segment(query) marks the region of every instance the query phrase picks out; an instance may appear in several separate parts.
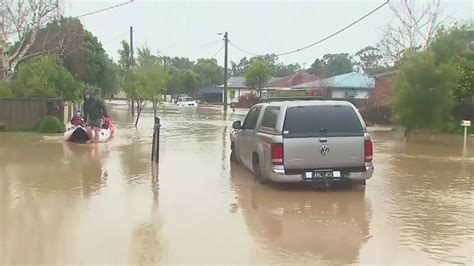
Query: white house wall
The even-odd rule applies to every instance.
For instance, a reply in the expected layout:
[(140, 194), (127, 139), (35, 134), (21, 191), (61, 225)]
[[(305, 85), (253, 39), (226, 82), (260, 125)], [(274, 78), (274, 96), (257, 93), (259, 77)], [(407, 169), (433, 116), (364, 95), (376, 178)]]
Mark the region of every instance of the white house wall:
[(340, 99), (346, 98), (345, 97), (345, 90), (339, 90), (333, 89), (332, 92), (331, 98)]
[[(255, 95), (256, 91), (255, 90), (242, 88), (242, 89), (227, 88), (227, 97), (228, 103), (237, 102), (240, 96), (243, 95), (254, 93)], [(235, 92), (234, 97), (231, 97), (232, 93), (233, 90)]]
[[(331, 89), (332, 94), (331, 97), (335, 99), (342, 99), (346, 98), (345, 95), (345, 89)], [(368, 94), (369, 95), (367, 90), (357, 90), (357, 95), (353, 98), (360, 99), (364, 99), (368, 98)]]

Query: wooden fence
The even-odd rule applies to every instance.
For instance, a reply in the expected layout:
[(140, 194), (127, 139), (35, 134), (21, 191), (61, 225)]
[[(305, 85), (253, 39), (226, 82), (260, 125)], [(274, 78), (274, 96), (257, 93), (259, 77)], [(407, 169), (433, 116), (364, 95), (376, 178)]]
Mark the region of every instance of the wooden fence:
[(0, 128), (2, 127), (8, 130), (30, 130), (34, 128), (43, 117), (50, 115), (58, 117), (59, 121), (64, 121), (65, 118), (64, 113), (64, 104), (62, 99), (55, 98), (47, 99), (12, 98), (0, 98)]

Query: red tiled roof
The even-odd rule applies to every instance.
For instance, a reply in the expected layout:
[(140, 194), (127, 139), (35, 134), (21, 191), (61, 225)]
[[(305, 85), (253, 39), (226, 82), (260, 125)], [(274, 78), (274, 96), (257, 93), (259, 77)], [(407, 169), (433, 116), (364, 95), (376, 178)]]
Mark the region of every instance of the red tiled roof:
[(290, 76), (284, 77), (283, 77), (270, 83), (269, 86), (272, 87), (289, 87), (304, 83), (313, 81), (317, 79), (318, 78), (314, 75), (305, 73), (298, 73), (296, 74)]

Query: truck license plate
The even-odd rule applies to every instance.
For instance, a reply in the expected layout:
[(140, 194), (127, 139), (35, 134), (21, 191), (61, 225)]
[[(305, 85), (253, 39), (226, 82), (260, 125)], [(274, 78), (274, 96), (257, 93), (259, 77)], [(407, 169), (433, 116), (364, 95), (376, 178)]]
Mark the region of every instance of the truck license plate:
[(337, 178), (341, 177), (340, 171), (317, 171), (313, 172), (313, 178), (318, 179), (322, 179)]

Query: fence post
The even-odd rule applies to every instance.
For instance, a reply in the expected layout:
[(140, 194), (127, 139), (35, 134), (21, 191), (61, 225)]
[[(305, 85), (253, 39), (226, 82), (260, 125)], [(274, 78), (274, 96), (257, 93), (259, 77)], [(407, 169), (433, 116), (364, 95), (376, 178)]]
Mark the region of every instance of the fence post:
[(159, 160), (159, 150), (160, 144), (159, 146), (160, 140), (160, 129), (161, 125), (160, 122), (160, 118), (156, 117), (154, 119), (154, 130), (153, 134), (152, 153), (151, 160), (158, 164)]

